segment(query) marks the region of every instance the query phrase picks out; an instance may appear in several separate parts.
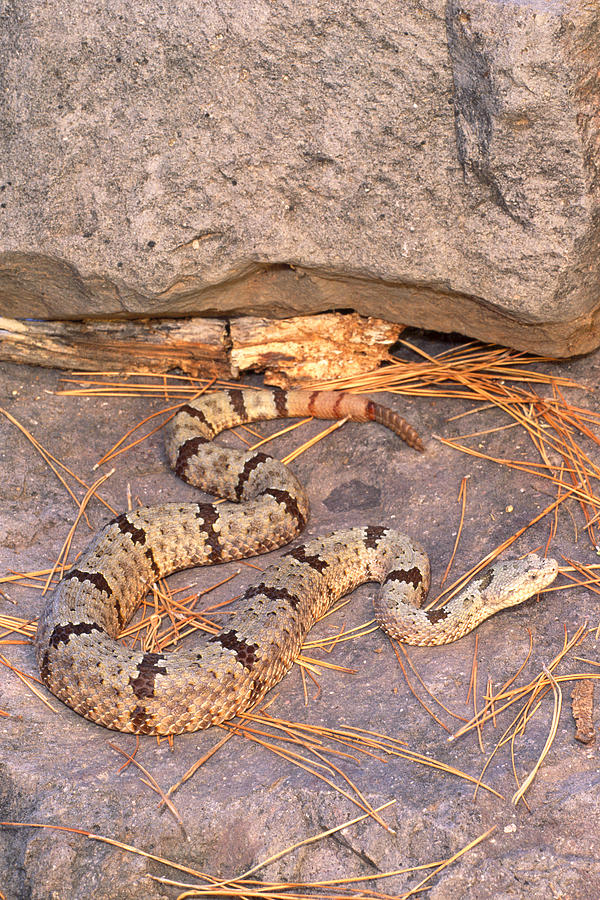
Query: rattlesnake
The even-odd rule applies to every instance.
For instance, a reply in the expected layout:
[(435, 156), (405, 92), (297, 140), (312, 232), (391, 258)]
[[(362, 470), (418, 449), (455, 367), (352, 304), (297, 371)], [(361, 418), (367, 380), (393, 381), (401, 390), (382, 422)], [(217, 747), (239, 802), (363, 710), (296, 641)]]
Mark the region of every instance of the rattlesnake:
[(523, 560), (495, 565), (471, 584), (444, 609), (426, 612), (419, 608), (429, 586), (429, 562), (419, 544), (387, 527), (370, 526), (337, 532), (288, 550), (244, 595), (242, 613), (199, 648), (169, 654), (127, 649), (114, 639), (152, 582), (168, 573), (191, 566), (216, 563), (267, 552), (288, 542), (305, 526), (309, 503), (302, 485), (283, 464), (261, 452), (226, 449), (209, 443), (219, 431), (250, 421), (302, 415), (381, 422), (418, 450), (423, 448), (415, 430), (392, 411), (366, 398), (346, 393), (272, 390), (255, 391), (230, 390), (207, 395), (181, 407), (170, 424), (165, 445), (170, 463), (181, 478), (231, 501), (218, 505), (203, 503), (170, 503), (121, 514), (104, 526), (52, 593), (41, 615), (34, 644), (42, 680), (56, 696), (84, 717), (112, 729), (141, 734), (174, 734), (215, 725), (254, 705), (292, 667), (306, 633), (333, 602), (365, 581), (379, 580), (383, 587), (374, 604), (378, 621), (391, 636), (412, 644), (429, 645), (457, 640), (499, 609), (519, 603), (549, 584), (557, 574), (557, 563), (531, 555)]

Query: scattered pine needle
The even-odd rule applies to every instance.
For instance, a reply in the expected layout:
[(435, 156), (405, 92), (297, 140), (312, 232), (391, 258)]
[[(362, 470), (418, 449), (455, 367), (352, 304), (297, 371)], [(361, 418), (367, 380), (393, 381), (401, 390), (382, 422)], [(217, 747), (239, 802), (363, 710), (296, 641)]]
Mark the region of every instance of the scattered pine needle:
[[(468, 694), (467, 695), (467, 704), (468, 702), (469, 696), (472, 692), (473, 701), (474, 719), (477, 720), (477, 682), (478, 660), (477, 655), (478, 651), (479, 635), (477, 631), (475, 634), (475, 639), (471, 672)], [(478, 740), (481, 752), (484, 752), (483, 742), (481, 728), (478, 722), (476, 726)]]
[[(240, 388), (239, 383), (221, 380), (196, 378), (172, 374), (162, 375), (145, 374), (146, 382), (135, 382), (119, 380), (95, 380), (93, 375), (109, 378), (116, 373), (99, 372), (79, 373), (82, 377), (61, 379), (63, 384), (77, 384), (76, 388), (67, 388), (52, 392), (59, 396), (79, 396), (137, 397), (142, 396), (156, 397), (167, 401), (176, 399), (187, 400), (201, 390), (205, 391), (212, 387), (216, 390), (227, 388)], [(125, 373), (118, 377), (127, 378), (132, 376), (140, 377), (139, 373)], [(244, 385), (245, 390), (257, 390), (253, 386)]]
[(176, 783), (171, 786), (166, 793), (166, 796), (169, 797), (187, 781), (223, 746), (235, 736), (233, 731), (227, 734), (222, 738), (208, 751), (193, 764)]
[(464, 521), (466, 507), (467, 491), (467, 483), (470, 476), (464, 476), (462, 479), (458, 497), (458, 501), (462, 501), (460, 521), (452, 553), (443, 576), (441, 580), (440, 587), (442, 587), (447, 579), (455, 557), (462, 532)]
[(269, 436), (262, 438), (251, 446), (250, 445), (249, 450), (254, 450), (275, 439), (299, 428), (313, 420), (311, 416), (300, 420), (286, 427), (282, 428)]
[(79, 504), (79, 511), (74, 521), (64, 542), (56, 563), (50, 571), (44, 589), (43, 594), (47, 591), (50, 586), (53, 576), (59, 567), (63, 573), (67, 565), (67, 560), (74, 534), (81, 517), (85, 515), (85, 510), (92, 497), (97, 496), (96, 491), (116, 470), (112, 469), (98, 478), (88, 489), (84, 497)]
[[(364, 821), (367, 816), (361, 815), (295, 843), (289, 846), (253, 867), (241, 876), (224, 881), (164, 857), (157, 856), (134, 846), (84, 829), (43, 823), (4, 821), (0, 822), (0, 826), (6, 828), (34, 828), (54, 830), (78, 835), (142, 857), (200, 880), (202, 884), (187, 884), (151, 874), (147, 877), (159, 883), (184, 888), (184, 893), (178, 895), (178, 900), (188, 897), (209, 896), (238, 897), (260, 897), (266, 900), (305, 900), (312, 897), (316, 900), (350, 900), (359, 897), (365, 900), (407, 900), (422, 890), (427, 883), (446, 867), (454, 863), (493, 833), (495, 826), (487, 830), (447, 859), (368, 875), (303, 883), (263, 882), (252, 880), (248, 876), (302, 847), (310, 845)], [(412, 889), (400, 895), (390, 895), (366, 888), (345, 890), (340, 887), (412, 873), (426, 869), (434, 869), (425, 879)], [(377, 808), (378, 813), (391, 806), (395, 801), (391, 800)]]
[(462, 590), (465, 585), (478, 573), (493, 561), (521, 537), (527, 530), (540, 521), (568, 498), (577, 488), (573, 488), (549, 505), (525, 525), (491, 551), (478, 563), (451, 585), (435, 599), (428, 603), (427, 608), (440, 602), (443, 597), (448, 594), (444, 601), (445, 603)]
[[(514, 681), (515, 676), (506, 683), (470, 721), (456, 731), (448, 740), (455, 740), (475, 728), (477, 724), (482, 725), (492, 718), (491, 705), (496, 705), (494, 716), (507, 709), (514, 703), (524, 699), (529, 695), (532, 695), (524, 709), (536, 699), (541, 691), (551, 689), (543, 671), (537, 678), (523, 686), (509, 689), (509, 685)], [(586, 633), (586, 626), (582, 625), (575, 632), (572, 638), (565, 640), (563, 647), (547, 667), (553, 673), (569, 652), (581, 643)], [(556, 681), (567, 681), (581, 676), (574, 674), (558, 677)], [(524, 664), (517, 671), (522, 671)], [(528, 657), (531, 651), (531, 646)]]
[(10, 661), (0, 654), (0, 662), (16, 675), (28, 689), (54, 713), (58, 714), (59, 711), (49, 702), (41, 691), (32, 682), (42, 683), (35, 677), (21, 671), (11, 664)]
[(0, 629), (4, 629), (0, 634), (0, 643), (4, 644), (13, 643), (25, 643), (22, 641), (10, 641), (5, 639), (10, 635), (15, 634), (19, 634), (26, 638), (30, 639), (34, 637), (37, 629), (37, 625), (36, 620), (26, 619), (4, 615), (0, 615)]
[[(599, 444), (600, 414), (573, 404), (566, 400), (564, 390), (582, 387), (567, 378), (535, 368), (550, 359), (472, 342), (432, 355), (405, 341), (400, 342), (418, 359), (401, 360), (390, 357), (390, 366), (360, 375), (319, 384), (314, 388), (343, 389), (359, 393), (385, 391), (413, 397), (469, 400), (477, 406), (452, 418), (455, 422), (465, 416), (500, 409), (509, 422), (488, 428), (476, 428), (456, 439), (436, 438), (448, 448), (540, 478), (556, 488), (556, 500), (491, 552), (467, 574), (447, 588), (434, 603), (454, 595), (472, 577), (546, 516), (552, 516), (546, 551), (557, 531), (558, 510), (568, 499), (578, 500), (592, 547), (597, 548), (596, 529), (600, 520), (600, 467), (579, 440)], [(514, 758), (515, 737), (519, 736), (545, 696), (552, 692), (555, 704), (550, 731), (539, 760), (512, 798), (518, 804), (532, 784), (555, 737), (561, 705), (560, 682), (590, 676), (579, 673), (555, 676), (555, 668), (584, 637), (583, 627), (570, 639), (565, 638), (561, 652), (532, 682), (519, 688), (512, 686), (528, 662), (533, 644), (516, 674), (494, 693), (488, 680), (483, 709), (477, 710), (475, 699), (477, 671), (476, 656), (473, 663), (474, 716), (450, 737), (451, 741), (475, 727), (482, 747), (481, 727), (518, 701), (524, 704), (491, 755), (478, 779), (408, 749), (384, 736), (352, 730), (314, 732), (299, 723), (284, 723), (264, 713), (257, 717), (245, 715), (238, 724), (226, 723), (229, 733), (161, 798), (161, 804), (234, 734), (243, 734), (326, 781), (363, 810), (365, 816), (379, 817), (347, 775), (329, 758), (341, 750), (322, 746), (325, 740), (362, 754), (402, 757), (458, 776), (501, 796), (480, 780), (498, 748), (509, 741)], [(233, 384), (183, 376), (164, 376), (128, 381), (111, 380), (110, 373), (96, 373), (102, 380), (87, 375), (85, 380), (66, 379), (73, 386), (57, 393), (67, 396), (157, 397), (169, 404)], [(137, 634), (147, 647), (175, 645), (183, 636), (199, 629), (210, 631), (214, 624), (206, 615), (210, 609), (194, 610), (198, 597), (177, 598), (165, 587), (158, 586), (152, 604), (145, 604)], [(519, 426), (537, 458), (500, 458), (469, 446), (463, 442)], [(4, 410), (0, 410), (36, 448), (79, 506), (76, 524), (103, 478), (89, 487), (44, 449), (20, 423)], [(570, 561), (560, 570), (577, 586), (600, 592), (599, 566)], [(153, 418), (171, 414), (176, 407), (170, 405), (144, 418), (119, 439), (98, 464), (127, 451), (158, 429), (126, 444), (135, 431)], [(331, 638), (306, 643), (305, 650), (320, 645), (329, 648), (339, 641), (360, 638), (375, 629), (368, 623)], [(0, 640), (15, 632), (31, 638), (35, 623), (2, 617)], [(462, 532), (466, 507), (466, 478), (462, 479), (460, 495), (461, 515), (454, 548), (442, 581), (442, 587), (453, 564)], [(345, 419), (331, 425), (289, 454), (283, 461), (288, 463), (345, 423)], [(255, 448), (306, 423), (305, 419), (262, 439), (253, 429), (245, 429), (259, 440)], [(61, 474), (66, 472), (88, 491), (81, 504)], [(3, 576), (0, 583), (48, 575), (47, 587), (57, 566), (42, 573)], [(308, 669), (323, 666), (351, 671), (305, 657), (301, 662)], [(244, 884), (227, 895), (251, 896), (254, 892)], [(215, 887), (215, 879), (178, 867), (208, 881), (206, 890)], [(404, 897), (426, 889), (426, 879)], [(72, 536), (71, 530), (61, 556), (65, 560)], [(458, 853), (464, 852), (492, 832), (487, 832)], [(429, 692), (434, 701), (450, 715), (456, 716)], [(260, 886), (260, 896), (274, 896)], [(255, 727), (269, 729), (261, 737)], [(223, 889), (234, 882), (220, 882)], [(445, 725), (425, 706), (439, 724)], [(542, 397), (536, 385), (548, 394)], [(334, 779), (344, 781), (344, 789)]]
[[(300, 744), (305, 748), (311, 746), (310, 742), (306, 743), (304, 735), (312, 735), (311, 740), (321, 742), (325, 740), (343, 744), (363, 753), (368, 751), (380, 754), (380, 758), (391, 757), (398, 757), (451, 774), (475, 784), (479, 780), (461, 770), (428, 756), (409, 749), (405, 743), (386, 735), (353, 727), (338, 729), (287, 721), (261, 712), (253, 712), (240, 714), (241, 723), (249, 722), (268, 726), (276, 731), (283, 731), (288, 737), (295, 734), (301, 736)], [(489, 792), (502, 799), (502, 795), (489, 786), (486, 787)], [(322, 749), (319, 744), (316, 749)]]
[(562, 704), (562, 694), (560, 686), (548, 668), (544, 667), (544, 671), (552, 687), (554, 698), (554, 706), (551, 727), (544, 747), (535, 765), (524, 781), (520, 788), (516, 791), (512, 798), (513, 805), (517, 805), (531, 785), (555, 738), (557, 732)]
[[(101, 465), (120, 454), (129, 450), (136, 446), (161, 429), (164, 425), (174, 417), (181, 404), (176, 403), (153, 413), (147, 416), (130, 428), (94, 466), (95, 470)], [(125, 441), (139, 428), (152, 419), (162, 415), (166, 416), (162, 422), (156, 427), (142, 436), (130, 443), (125, 445)], [(189, 398), (189, 402), (193, 401), (203, 394), (212, 387), (217, 379), (212, 379)]]
[[(94, 486), (90, 487), (65, 465), (61, 462), (42, 446), (24, 426), (6, 410), (0, 407), (0, 412), (14, 425), (19, 429), (35, 448), (65, 488), (78, 507), (80, 506), (80, 502), (61, 474), (60, 469), (67, 473), (89, 492), (94, 490)], [(117, 515), (115, 511), (101, 496), (96, 494), (97, 499), (104, 504), (113, 515)], [(85, 516), (88, 525), (91, 525)]]
[(282, 458), (282, 462), (287, 465), (294, 460), (304, 452), (312, 447), (321, 440), (342, 426), (348, 421), (348, 417), (347, 417), (333, 423), (332, 425), (326, 428), (317, 435), (309, 440), (286, 456)]
[(413, 665), (405, 645), (397, 641), (392, 641), (391, 643), (408, 687), (410, 691), (418, 702), (433, 719), (438, 724), (447, 731), (451, 731), (417, 693), (412, 684), (400, 656), (400, 651), (415, 674), (419, 682), (428, 695), (446, 712), (450, 715), (465, 721), (464, 718), (453, 713), (429, 690), (416, 670)]
[(139, 769), (145, 777), (142, 781), (153, 789), (161, 798), (161, 804), (166, 805), (179, 825), (183, 828), (183, 822), (179, 813), (167, 794), (162, 791), (156, 780), (146, 768), (133, 756), (113, 742), (109, 742), (109, 746), (117, 752), (125, 756), (128, 761)]

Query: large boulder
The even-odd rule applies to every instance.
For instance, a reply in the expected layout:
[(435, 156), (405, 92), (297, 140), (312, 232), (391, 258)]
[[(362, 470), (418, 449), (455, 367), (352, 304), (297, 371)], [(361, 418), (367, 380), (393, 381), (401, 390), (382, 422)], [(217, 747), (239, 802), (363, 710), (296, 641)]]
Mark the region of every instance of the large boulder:
[(0, 183), (0, 313), (13, 317), (72, 318), (151, 315), (242, 314), (281, 316), (339, 308), (561, 355), (583, 352), (600, 343), (598, 217), (600, 10), (585, 0), (460, 0), (421, 2), (304, 0), (287, 3), (247, 0), (231, 4), (175, 0), (167, 5), (119, 1), (97, 6), (16, 0), (2, 12), (3, 76), (0, 125), (4, 174)]

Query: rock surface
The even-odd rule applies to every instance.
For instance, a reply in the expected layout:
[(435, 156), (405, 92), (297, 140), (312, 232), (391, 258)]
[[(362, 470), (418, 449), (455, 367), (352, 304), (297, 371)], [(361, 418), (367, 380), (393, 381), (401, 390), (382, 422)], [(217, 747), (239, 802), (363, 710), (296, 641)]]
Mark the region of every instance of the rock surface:
[[(313, 776), (238, 736), (229, 741), (173, 796), (185, 833), (169, 813), (158, 813), (158, 799), (131, 765), (119, 773), (124, 759), (109, 744), (134, 752), (135, 737), (106, 732), (50, 698), (58, 713), (49, 711), (8, 669), (1, 670), (0, 715), (0, 820), (81, 828), (219, 877), (237, 874), (291, 844), (359, 815), (358, 809)], [(507, 745), (494, 757), (484, 779), (507, 799), (480, 791), (474, 802), (472, 784), (398, 758), (334, 758), (373, 805), (397, 800), (382, 816), (397, 831), (394, 836), (370, 820), (283, 857), (256, 877), (296, 881), (363, 876), (446, 858), (495, 824), (496, 833), (432, 880), (432, 899), (496, 900), (502, 898), (596, 900), (600, 871), (600, 803), (597, 746), (585, 747), (575, 741), (566, 685), (557, 737), (527, 797), (531, 811), (510, 804), (515, 787)], [(426, 453), (416, 455), (379, 426), (347, 424), (292, 463), (312, 499), (309, 534), (371, 522), (393, 523), (422, 540), (432, 557), (436, 586), (451, 554), (460, 513), (458, 494), (462, 476), (470, 475), (464, 529), (453, 573), (463, 571), (552, 502), (544, 484), (532, 483), (531, 476), (461, 455), (432, 439), (506, 425), (506, 419), (495, 410), (448, 422), (473, 406), (461, 400), (407, 399), (388, 395), (380, 397), (404, 412), (426, 439)], [(387, 637), (378, 631), (338, 645), (330, 655), (313, 649), (309, 654), (357, 670), (355, 675), (326, 670), (318, 676), (323, 693), (316, 700), (311, 682), (307, 708), (297, 667), (278, 686), (271, 713), (302, 722), (369, 729), (406, 741), (408, 746), (477, 776), (513, 714), (509, 711), (483, 731), (484, 754), (473, 733), (453, 743), (409, 692)], [(172, 900), (183, 890), (149, 880), (148, 873), (192, 883), (190, 876), (119, 848), (67, 832), (0, 826), (0, 890), (7, 900)], [(62, 374), (3, 363), (0, 374), (3, 405), (51, 451), (89, 482), (96, 476), (91, 465), (136, 421), (167, 404), (165, 398), (76, 398), (47, 393), (60, 387)], [(52, 564), (73, 521), (75, 507), (57, 480), (14, 426), (0, 415), (0, 571), (40, 569)], [(563, 648), (563, 623), (570, 634), (587, 619), (591, 627), (598, 625), (598, 597), (582, 589), (549, 593), (544, 599), (491, 618), (478, 629), (478, 709), (489, 675), (497, 687), (522, 664), (533, 632), (533, 655), (518, 683), (526, 683)], [(116, 509), (126, 508), (126, 492), (146, 503), (197, 497), (168, 470), (160, 434), (115, 460), (116, 472), (100, 490)], [(474, 635), (444, 648), (414, 648), (409, 655), (429, 688), (454, 712), (469, 717), (474, 706), (466, 701), (475, 644)], [(143, 737), (136, 757), (166, 790), (224, 735), (221, 730), (177, 737), (173, 749)], [(553, 701), (549, 694), (515, 746), (516, 767), (521, 781), (537, 760), (548, 734)], [(597, 557), (583, 536), (575, 545), (573, 523), (581, 521), (578, 507), (561, 508), (551, 552), (593, 563)], [(312, 635), (333, 635), (371, 619), (371, 586), (364, 586), (347, 607), (321, 623)], [(530, 439), (515, 428), (476, 438), (473, 445), (494, 456), (525, 455)], [(2, 584), (0, 614), (36, 616), (43, 602), (39, 590)], [(559, 370), (591, 388), (598, 387), (600, 352), (564, 365)], [(397, 896), (417, 884), (426, 872), (357, 884)], [(174, 584), (208, 587), (238, 565), (175, 575)], [(0, 646), (2, 654), (24, 672), (36, 672), (31, 645)], [(323, 426), (312, 422), (300, 436), (287, 434), (266, 449), (281, 457)], [(529, 530), (514, 547), (517, 555), (546, 543), (548, 519)], [(213, 594), (210, 602), (228, 599), (258, 574), (242, 566), (242, 576)], [(97, 502), (88, 509), (94, 529), (111, 515)], [(598, 647), (590, 636), (579, 655), (595, 659)], [(90, 533), (82, 522), (72, 551), (84, 546)], [(420, 338), (420, 348), (435, 355), (444, 345)], [(599, 412), (597, 396), (587, 394), (580, 403)], [(267, 434), (280, 426), (262, 422), (255, 430)], [(559, 673), (586, 668), (571, 660)]]
[(585, 352), (600, 342), (598, 222), (600, 11), (586, 0), (455, 0), (403, 3), (401, 16), (392, 0), (354, 4), (317, 0), (196, 4), (180, 0), (165, 6), (118, 2), (93, 9), (21, 0), (3, 9), (1, 34), (3, 66), (0, 203), (0, 313), (13, 317), (70, 318), (123, 315), (242, 314), (282, 316), (339, 308), (561, 355)]

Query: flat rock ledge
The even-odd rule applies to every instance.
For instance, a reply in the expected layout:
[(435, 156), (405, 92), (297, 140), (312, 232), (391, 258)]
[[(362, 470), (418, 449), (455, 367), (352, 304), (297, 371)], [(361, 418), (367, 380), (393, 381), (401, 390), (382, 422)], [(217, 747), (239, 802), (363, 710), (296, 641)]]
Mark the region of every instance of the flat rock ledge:
[(5, 82), (0, 120), (3, 162), (0, 177), (0, 314), (15, 318), (85, 319), (115, 317), (264, 315), (282, 317), (342, 308), (395, 322), (448, 331), (559, 356), (581, 354), (600, 344), (598, 196), (600, 79), (600, 9), (582, 0), (520, 0), (452, 0), (398, 4), (307, 0), (285, 5), (249, 0), (225, 7), (210, 0), (192, 14), (185, 0), (162, 7), (120, 0), (93, 10), (24, 1), (5, 10), (0, 41)]
[[(370, 879), (330, 888), (332, 895), (354, 887), (358, 896), (405, 897), (432, 869), (380, 879), (381, 874), (450, 857), (495, 825), (493, 834), (433, 877), (416, 896), (434, 900), (598, 900), (600, 877), (600, 774), (598, 744), (579, 744), (569, 706), (572, 683), (562, 681), (563, 705), (555, 739), (526, 797), (529, 807), (510, 801), (519, 784), (536, 764), (550, 732), (554, 699), (547, 694), (517, 740), (492, 751), (524, 700), (482, 727), (482, 748), (474, 731), (450, 743), (446, 729), (432, 719), (427, 706), (453, 731), (463, 724), (438, 707), (408, 668), (408, 677), (426, 706), (413, 697), (388, 638), (379, 629), (356, 640), (339, 641), (330, 653), (311, 648), (309, 655), (351, 671), (324, 669), (318, 676), (320, 691), (308, 680), (306, 705), (298, 666), (269, 695), (271, 715), (312, 726), (379, 732), (405, 742), (408, 748), (478, 777), (491, 756), (483, 778), (501, 797), (441, 771), (373, 750), (369, 757), (338, 743), (342, 756), (311, 757), (304, 748), (291, 747), (314, 764), (329, 759), (347, 775), (373, 806), (397, 801), (380, 813), (395, 835), (369, 819), (301, 847), (249, 877), (298, 883), (354, 877)], [(0, 893), (9, 900), (174, 900), (186, 890), (152, 880), (152, 876), (193, 884), (201, 879), (122, 849), (123, 843), (219, 879), (236, 876), (287, 847), (361, 815), (362, 810), (307, 770), (236, 734), (170, 796), (183, 822), (183, 830), (140, 772), (115, 747), (134, 755), (165, 792), (226, 736), (220, 728), (176, 737), (172, 748), (143, 735), (136, 752), (136, 737), (106, 730), (83, 719), (44, 692), (56, 712), (44, 705), (13, 672), (3, 666), (0, 677), (0, 820), (80, 829), (121, 843), (117, 845), (50, 828), (0, 826)], [(490, 458), (526, 456), (529, 438), (522, 429), (503, 429), (507, 419), (497, 407), (473, 414), (472, 400), (379, 395), (417, 427), (426, 441), (426, 453), (415, 453), (379, 425), (347, 423), (291, 463), (311, 498), (310, 536), (366, 523), (394, 524), (423, 543), (432, 557), (436, 593), (447, 560), (452, 556), (460, 514), (459, 489), (468, 475), (468, 499), (451, 581), (549, 506), (549, 489), (525, 472), (496, 465)], [(597, 594), (561, 579), (564, 589), (489, 619), (473, 634), (445, 647), (409, 648), (409, 658), (428, 689), (453, 712), (468, 718), (483, 705), (489, 677), (496, 692), (530, 659), (511, 687), (527, 684), (547, 667), (581, 625), (593, 630), (600, 619)], [(127, 428), (166, 406), (164, 396), (75, 397), (63, 395), (63, 371), (0, 362), (0, 404), (53, 454), (89, 483), (100, 474), (93, 465)], [(51, 469), (6, 416), (0, 414), (0, 573), (40, 571), (54, 563), (77, 510)], [(168, 467), (161, 433), (156, 433), (100, 470), (116, 469), (100, 490), (117, 512), (126, 508), (128, 495), (143, 504), (200, 499)], [(261, 575), (237, 562), (174, 575), (172, 589), (205, 590), (241, 567), (240, 579), (221, 585), (203, 599), (202, 606), (224, 603)], [(598, 559), (581, 526), (582, 516), (575, 503), (559, 510), (550, 552), (557, 558), (592, 563)], [(569, 360), (552, 369), (586, 389), (566, 394), (594, 414), (600, 413), (600, 349), (589, 358)], [(310, 637), (332, 640), (372, 619), (373, 585), (363, 585), (348, 604), (318, 625)], [(0, 615), (37, 617), (45, 600), (33, 583), (1, 583)], [(555, 669), (556, 677), (598, 669), (572, 658), (598, 660), (598, 644), (593, 633)], [(18, 671), (38, 674), (31, 644), (0, 645), (0, 651)], [(475, 430), (488, 458), (466, 458), (432, 436), (456, 439)], [(530, 527), (513, 547), (516, 556), (547, 543), (551, 514)], [(270, 451), (282, 458), (328, 423), (310, 422), (303, 431), (284, 434)], [(94, 498), (86, 510), (95, 531), (113, 515)], [(419, 349), (434, 357), (460, 343), (418, 338)], [(83, 520), (73, 540), (73, 556), (86, 545), (91, 533)], [(281, 421), (253, 425), (262, 437), (281, 429)], [(263, 567), (281, 556), (282, 550), (248, 561)], [(476, 703), (469, 688), (477, 659)], [(350, 794), (347, 782), (324, 772)]]

